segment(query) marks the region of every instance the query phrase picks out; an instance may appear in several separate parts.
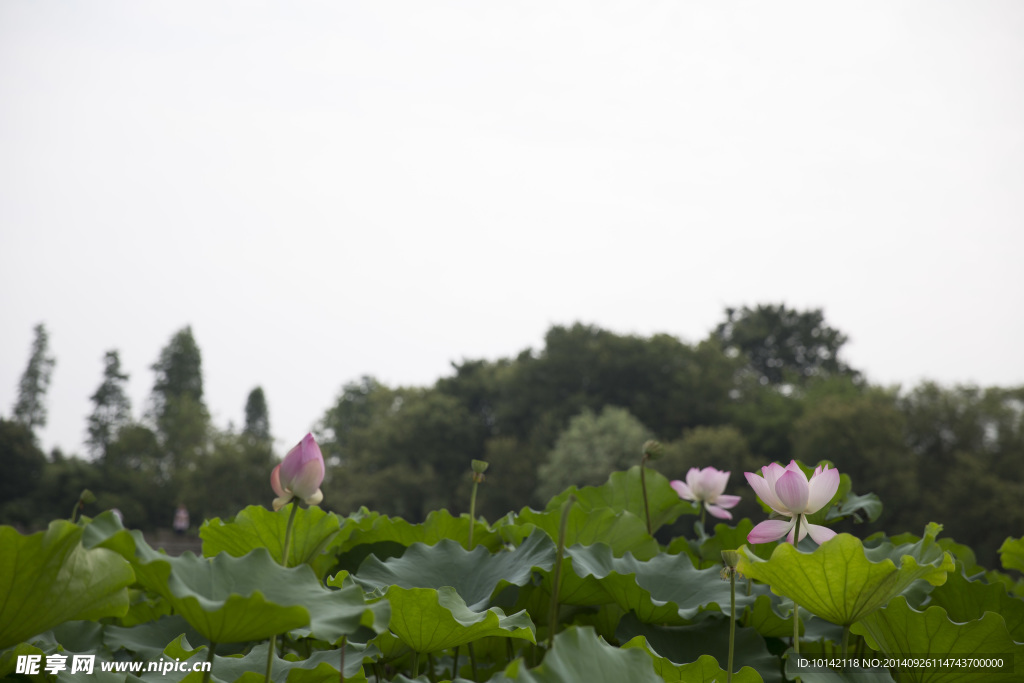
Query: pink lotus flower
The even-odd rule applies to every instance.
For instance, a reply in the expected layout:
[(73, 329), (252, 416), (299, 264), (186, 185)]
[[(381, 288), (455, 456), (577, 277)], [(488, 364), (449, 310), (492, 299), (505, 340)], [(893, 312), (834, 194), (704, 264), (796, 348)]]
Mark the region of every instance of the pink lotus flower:
[(726, 510), (736, 506), (741, 500), (740, 496), (723, 494), (731, 472), (720, 471), (713, 467), (707, 467), (703, 469), (692, 468), (687, 472), (686, 482), (675, 480), (669, 483), (681, 498), (703, 504), (710, 514), (721, 519), (732, 519), (732, 515)]
[(288, 452), (281, 464), (275, 467), (271, 475), (271, 485), (278, 497), (273, 500), (274, 511), (281, 509), (294, 498), (299, 498), (309, 505), (315, 505), (322, 501), (323, 495), (320, 489), (325, 473), (324, 461), (319, 447), (312, 434), (307, 434), (299, 443)]
[(799, 541), (809, 534), (816, 543), (820, 544), (834, 537), (837, 533), (823, 526), (808, 523), (805, 516), (817, 512), (832, 499), (838, 489), (840, 478), (838, 471), (818, 465), (809, 480), (794, 460), (786, 467), (773, 463), (762, 468), (763, 477), (749, 472), (745, 473), (746, 479), (760, 499), (780, 515), (792, 518), (788, 520), (774, 519), (764, 521), (755, 526), (748, 536), (749, 543), (764, 543), (774, 541), (786, 536), (789, 543), (794, 543), (794, 528), (799, 518)]

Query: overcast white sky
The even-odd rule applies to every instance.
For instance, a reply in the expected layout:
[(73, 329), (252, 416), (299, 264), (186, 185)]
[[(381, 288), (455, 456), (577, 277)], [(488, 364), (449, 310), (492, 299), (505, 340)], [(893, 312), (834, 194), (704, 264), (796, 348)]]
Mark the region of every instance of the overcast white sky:
[(281, 446), (297, 441), (330, 405), (344, 382), (372, 373), (388, 384), (431, 384), (461, 358), (497, 358), (539, 345), (549, 325), (585, 321), (622, 333), (668, 332), (692, 343), (704, 338), (731, 305), (783, 302), (796, 308), (823, 307), (829, 322), (852, 337), (845, 358), (876, 383), (1024, 384), (1024, 3), (1018, 2), (513, 2), (172, 2), (3, 0), (0, 13), (0, 412), (9, 416), (37, 322), (47, 324), (56, 361), (43, 444), (79, 452), (105, 350), (120, 349), (138, 416), (153, 384), (152, 364), (175, 331), (190, 324), (203, 354), (207, 399), (217, 425), (241, 424), (247, 392), (262, 384)]

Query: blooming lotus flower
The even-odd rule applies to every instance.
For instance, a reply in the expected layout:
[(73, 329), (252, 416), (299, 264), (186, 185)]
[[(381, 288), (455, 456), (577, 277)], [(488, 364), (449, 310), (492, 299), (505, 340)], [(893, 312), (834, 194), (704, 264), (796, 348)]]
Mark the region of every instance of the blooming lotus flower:
[[(786, 536), (789, 543), (795, 543), (809, 535), (818, 545), (834, 537), (837, 533), (826, 527), (807, 523), (806, 516), (817, 512), (833, 498), (841, 480), (837, 470), (818, 465), (809, 480), (794, 460), (786, 468), (774, 463), (762, 468), (763, 477), (749, 472), (745, 473), (746, 479), (760, 499), (780, 515), (792, 518), (788, 520), (774, 519), (761, 522), (747, 535), (750, 543), (764, 543), (774, 541)], [(799, 519), (799, 538), (794, 541), (794, 529)]]
[(307, 434), (299, 443), (289, 451), (282, 462), (273, 469), (271, 476), (271, 485), (278, 497), (273, 500), (274, 511), (281, 509), (294, 498), (299, 498), (309, 505), (313, 505), (322, 501), (323, 495), (319, 487), (325, 475), (325, 468), (321, 451), (312, 434)]
[(713, 467), (707, 467), (703, 469), (692, 468), (687, 472), (686, 482), (675, 480), (669, 483), (681, 498), (702, 504), (711, 515), (721, 519), (732, 519), (732, 515), (726, 510), (736, 506), (741, 500), (740, 496), (723, 494), (731, 472), (720, 471)]

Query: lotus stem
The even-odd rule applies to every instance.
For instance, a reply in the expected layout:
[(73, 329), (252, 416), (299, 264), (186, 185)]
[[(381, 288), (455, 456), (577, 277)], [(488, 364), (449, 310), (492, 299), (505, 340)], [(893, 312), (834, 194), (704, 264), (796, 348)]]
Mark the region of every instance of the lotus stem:
[[(799, 655), (800, 651), (799, 636), (799, 608), (796, 600), (794, 598), (793, 627), (793, 642), (795, 654)], [(793, 545), (796, 550), (800, 539), (800, 523), (802, 515), (797, 514), (795, 523)]]
[(468, 542), (469, 550), (474, 549), (474, 541), (475, 511), (477, 492), (479, 482), (476, 476), (474, 476), (471, 494), (469, 517), (470, 515)]
[(453, 663), (452, 670), (452, 679), (458, 678), (459, 663), (460, 647), (456, 646), (454, 649)]
[(293, 500), (291, 504), (292, 508), (287, 524), (284, 546), (283, 550), (282, 565), (287, 568), (289, 565), (290, 554), (292, 539), (292, 534), (294, 522), (298, 508), (298, 502)]
[(216, 644), (211, 641), (208, 651), (206, 661), (209, 665), (203, 675), (202, 683), (209, 683), (212, 670), (212, 665)]
[(479, 680), (477, 665), (473, 643), (468, 643), (467, 647), (469, 654), (473, 679), (475, 681)]
[(435, 660), (432, 652), (428, 652), (427, 656), (428, 664), (428, 678), (432, 683), (436, 683), (437, 680), (435, 668)]
[(415, 679), (418, 673), (420, 652), (414, 651), (413, 655), (412, 666), (412, 673), (411, 678)]
[(843, 630), (841, 646), (841, 654), (844, 659), (848, 656), (848, 641), (850, 629), (850, 624), (843, 625)]
[(562, 505), (557, 554), (552, 585), (552, 592), (549, 616), (549, 625), (548, 648), (552, 649), (555, 630), (557, 625), (558, 611), (558, 604), (561, 576), (562, 563), (564, 556), (565, 542), (568, 520), (568, 512), (575, 500), (575, 496), (571, 494)]
[(644, 503), (644, 507), (647, 531), (649, 535), (653, 536), (652, 525), (650, 516), (647, 490), (645, 477), (646, 463), (650, 456), (645, 452), (642, 457), (640, 467), (640, 471), (642, 494)]
[(730, 579), (730, 626), (727, 683), (731, 683), (733, 674), (734, 662), (735, 635), (736, 625), (736, 571), (731, 567), (729, 571)]

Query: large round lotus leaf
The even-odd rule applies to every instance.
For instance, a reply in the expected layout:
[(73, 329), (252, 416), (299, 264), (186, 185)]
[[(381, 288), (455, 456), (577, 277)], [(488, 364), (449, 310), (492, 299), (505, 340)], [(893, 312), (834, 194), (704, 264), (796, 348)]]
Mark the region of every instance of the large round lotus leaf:
[(963, 681), (994, 682), (1019, 682), (1024, 671), (1024, 643), (1013, 642), (1003, 617), (993, 612), (986, 612), (980, 619), (961, 623), (953, 622), (944, 609), (935, 605), (922, 612), (908, 606), (906, 599), (901, 596), (891, 601), (887, 606), (872, 613), (851, 628), (852, 632), (864, 636), (871, 647), (893, 657), (946, 658), (951, 656), (971, 658), (1003, 658), (1008, 665), (1012, 659), (1012, 672), (981, 671), (968, 672), (960, 669), (896, 669), (898, 682), (929, 683), (958, 683)]
[(996, 612), (1004, 618), (1010, 636), (1019, 642), (1024, 642), (1024, 600), (1008, 595), (1005, 585), (999, 584), (991, 584), (980, 581), (968, 581), (961, 573), (951, 571), (946, 582), (931, 593), (929, 606), (938, 606), (945, 609), (950, 619), (956, 622), (965, 622), (979, 619), (987, 612)]
[[(622, 558), (615, 557), (608, 546), (598, 544), (588, 547), (574, 546), (566, 549), (566, 554), (572, 561), (572, 574), (582, 579), (594, 577), (602, 589), (624, 610), (633, 612), (644, 623), (684, 624), (701, 610), (712, 608), (728, 610), (730, 603), (730, 584), (722, 580), (719, 569), (696, 570), (688, 555), (683, 554), (675, 555), (660, 554), (647, 561), (638, 560), (628, 553)], [(755, 599), (737, 591), (737, 609), (741, 610)]]
[(509, 681), (521, 683), (559, 683), (574, 682), (599, 683), (662, 683), (663, 679), (655, 673), (651, 657), (641, 650), (616, 648), (606, 643), (590, 628), (571, 627), (555, 636), (553, 648), (546, 654), (542, 663), (534, 669), (528, 669), (521, 658), (510, 663), (503, 673), (492, 678), (490, 683), (503, 683)]
[(139, 532), (134, 531), (135, 551), (133, 563), (139, 582), (162, 596), (203, 636), (216, 643), (258, 640), (307, 625), (313, 633), (331, 641), (343, 636), (343, 625), (335, 620), (331, 610), (333, 605), (345, 603), (346, 596), (323, 586), (308, 566), (284, 568), (272, 559), (266, 549), (258, 549), (239, 559), (223, 553), (213, 558), (199, 558), (188, 552), (177, 558), (159, 554), (147, 545)]
[(127, 614), (129, 605), (128, 587), (134, 580), (134, 574), (128, 562), (113, 551), (99, 548), (89, 549), (81, 545), (82, 527), (63, 520), (51, 522), (46, 531), (24, 537), (11, 527), (0, 527), (0, 649), (16, 644), (68, 620), (93, 619)]
[[(266, 548), (277, 563), (284, 564), (283, 551), (288, 519), (291, 514), (290, 505), (274, 513), (260, 506), (249, 506), (243, 510), (232, 520), (225, 522), (215, 517), (202, 525), (199, 532), (203, 542), (203, 555), (210, 557), (225, 552), (235, 557), (242, 557), (257, 548)], [(287, 566), (310, 564), (321, 579), (335, 561), (331, 548), (341, 543), (342, 537), (338, 516), (315, 507), (299, 508), (295, 515), (292, 534), (292, 541)]]
[[(697, 662), (702, 656), (709, 655), (719, 662), (728, 662), (729, 619), (716, 613), (704, 613), (694, 624), (686, 626), (664, 626), (641, 623), (635, 616), (628, 614), (621, 619), (616, 635), (619, 642), (627, 642), (643, 635), (650, 651), (679, 665)], [(734, 658), (734, 668), (750, 667), (759, 673), (766, 683), (782, 683), (783, 679), (779, 667), (779, 659), (769, 651), (765, 640), (751, 628), (737, 627)]]
[[(546, 511), (558, 511), (569, 495), (575, 495), (577, 505), (587, 512), (602, 508), (610, 508), (618, 512), (628, 511), (646, 523), (644, 499), (639, 466), (635, 466), (626, 471), (613, 472), (604, 485), (579, 488), (573, 486), (551, 499), (546, 506)], [(681, 514), (697, 514), (698, 508), (689, 502), (682, 500), (671, 486), (669, 480), (658, 472), (648, 468), (645, 476), (649, 509), (653, 531), (676, 520)]]
[[(361, 508), (358, 512), (344, 519), (343, 531), (348, 537), (341, 543), (340, 552), (348, 552), (361, 545), (384, 543), (395, 543), (407, 547), (415, 543), (434, 545), (445, 539), (454, 540), (465, 548), (469, 549), (469, 530), (471, 522), (468, 515), (454, 517), (445, 509), (431, 511), (422, 523), (414, 524), (398, 517), (390, 517)], [(492, 551), (499, 549), (503, 542), (496, 532), (479, 520), (473, 520), (474, 546), (482, 546)]]
[(481, 612), (470, 610), (455, 590), (449, 586), (436, 589), (417, 588), (407, 589), (397, 586), (391, 586), (384, 595), (392, 607), (391, 629), (403, 642), (417, 652), (428, 653), (463, 645), (488, 636), (519, 638), (535, 642), (534, 626), (525, 611), (507, 617), (500, 609), (494, 608)]
[[(569, 510), (566, 528), (565, 545), (590, 545), (602, 543), (610, 547), (617, 557), (629, 552), (642, 559), (648, 559), (659, 554), (660, 550), (654, 538), (647, 533), (644, 520), (628, 511), (617, 511), (610, 508), (600, 508), (588, 511), (574, 504)], [(557, 509), (541, 513), (525, 507), (515, 518), (514, 522), (497, 528), (505, 539), (517, 545), (532, 534), (539, 527), (557, 542), (560, 533), (561, 511)]]
[(451, 585), (473, 611), (487, 608), (494, 591), (502, 585), (525, 586), (532, 578), (534, 569), (551, 570), (555, 560), (555, 547), (553, 542), (543, 531), (537, 530), (526, 541), (512, 550), (492, 554), (480, 546), (469, 552), (455, 541), (445, 540), (433, 546), (414, 544), (399, 558), (391, 558), (383, 562), (372, 556), (366, 559), (352, 578), (367, 589), (385, 589), (392, 585), (408, 588), (438, 588)]
[(934, 544), (934, 536), (921, 540), (927, 547), (918, 547), (916, 552), (905, 552), (899, 558), (899, 568), (890, 558), (882, 556), (886, 549), (872, 551), (879, 561), (870, 560), (860, 540), (848, 534), (840, 534), (810, 553), (800, 552), (789, 544), (779, 544), (768, 561), (760, 559), (744, 545), (738, 569), (741, 574), (769, 584), (773, 592), (796, 600), (799, 605), (820, 617), (838, 625), (849, 625), (883, 605), (904, 591), (915, 581), (924, 579), (933, 585), (942, 584), (954, 566), (952, 559)]
[[(718, 661), (710, 655), (702, 655), (694, 662), (686, 664), (678, 665), (659, 655), (650, 648), (644, 636), (637, 636), (623, 645), (621, 649), (640, 649), (648, 653), (652, 658), (655, 671), (666, 683), (715, 683), (726, 680), (728, 672), (720, 667)], [(748, 666), (745, 666), (734, 672), (731, 681), (735, 683), (763, 683), (762, 677), (753, 669)]]
[(1024, 538), (1018, 539), (1008, 538), (999, 549), (1003, 568), (1024, 572)]

